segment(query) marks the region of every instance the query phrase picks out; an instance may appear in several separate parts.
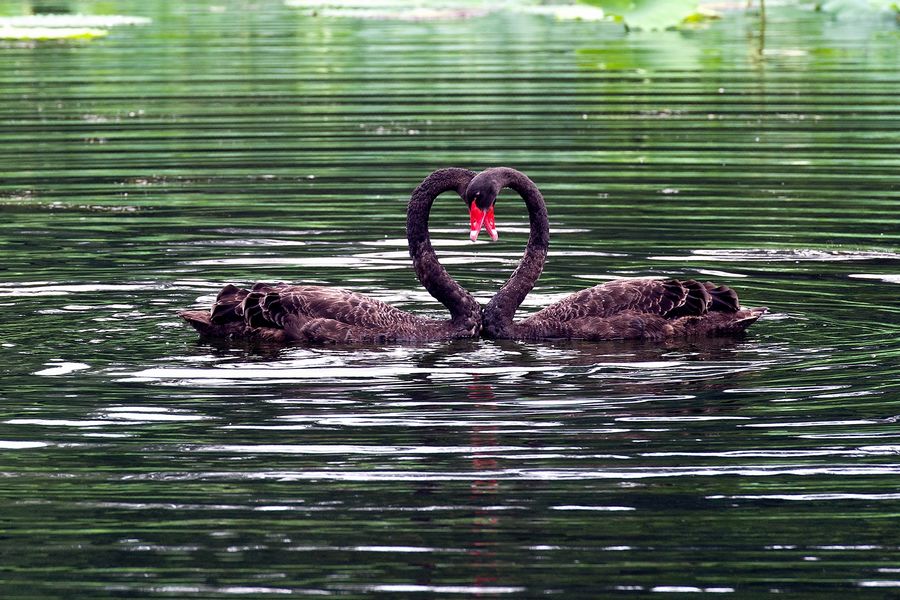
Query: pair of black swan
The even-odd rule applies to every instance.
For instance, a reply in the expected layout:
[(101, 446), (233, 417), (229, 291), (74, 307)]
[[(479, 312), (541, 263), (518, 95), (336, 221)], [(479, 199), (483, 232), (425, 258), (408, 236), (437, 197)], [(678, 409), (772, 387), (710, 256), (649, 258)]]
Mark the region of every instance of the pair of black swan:
[[(223, 287), (210, 311), (183, 311), (178, 313), (205, 337), (277, 342), (375, 343), (427, 341), (476, 337), (480, 334), (498, 339), (574, 339), (597, 340), (632, 339), (658, 340), (739, 334), (766, 312), (766, 308), (740, 308), (736, 293), (728, 287), (688, 280), (642, 278), (616, 280), (577, 292), (516, 323), (513, 315), (541, 275), (549, 243), (549, 222), (543, 196), (530, 178), (512, 168), (498, 167), (477, 174), (465, 169), (451, 168), (434, 171), (413, 192), (407, 209), (407, 239), (416, 274), (423, 286), (450, 311), (450, 320), (437, 320), (420, 317), (356, 293), (331, 287), (258, 283), (248, 290), (229, 285)], [(474, 297), (453, 279), (439, 261), (430, 241), (427, 219), (436, 196), (451, 189), (464, 198), (470, 209), (471, 237), (474, 242), (483, 226), (495, 241), (494, 204), (503, 187), (514, 189), (526, 203), (531, 228), (526, 251), (516, 270), (483, 310)]]

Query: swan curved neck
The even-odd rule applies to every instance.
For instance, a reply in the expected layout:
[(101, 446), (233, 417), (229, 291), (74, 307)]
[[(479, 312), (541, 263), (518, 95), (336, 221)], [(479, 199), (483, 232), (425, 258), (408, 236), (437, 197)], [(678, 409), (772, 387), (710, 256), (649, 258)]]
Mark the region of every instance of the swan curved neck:
[(453, 321), (480, 316), (481, 308), (473, 296), (454, 280), (439, 261), (430, 241), (428, 219), (434, 201), (441, 193), (452, 190), (463, 196), (465, 190), (475, 173), (466, 169), (456, 168), (448, 168), (435, 171), (427, 177), (413, 192), (407, 208), (407, 236), (409, 248), (417, 278), (431, 295), (449, 309)]
[(513, 318), (516, 311), (541, 275), (546, 258), (549, 245), (549, 221), (544, 200), (536, 185), (524, 174), (514, 169), (502, 167), (488, 170), (476, 177), (489, 177), (498, 192), (504, 187), (509, 187), (518, 193), (525, 202), (529, 215), (530, 233), (525, 252), (516, 269), (485, 308), (483, 322), (483, 332), (488, 337), (498, 338), (513, 337), (514, 324)]

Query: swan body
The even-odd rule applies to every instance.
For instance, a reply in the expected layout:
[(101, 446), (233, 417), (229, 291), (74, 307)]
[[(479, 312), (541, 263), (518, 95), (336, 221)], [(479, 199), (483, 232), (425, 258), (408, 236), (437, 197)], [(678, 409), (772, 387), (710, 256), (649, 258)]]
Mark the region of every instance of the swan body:
[[(643, 278), (614, 280), (574, 293), (518, 322), (513, 321), (514, 314), (541, 274), (549, 246), (549, 221), (543, 197), (533, 182), (521, 172), (500, 166), (478, 174), (469, 184), (465, 197), (472, 213), (483, 214), (489, 211), (493, 216), (493, 207), (501, 188), (508, 187), (518, 192), (525, 202), (529, 212), (530, 234), (525, 253), (516, 270), (484, 309), (482, 334), (488, 338), (533, 340), (548, 339), (574, 339), (597, 340), (631, 339), (662, 340), (673, 338), (707, 337), (739, 334), (766, 312), (766, 308), (742, 308), (735, 292), (727, 286), (689, 280)], [(472, 219), (473, 239), (477, 237), (476, 222)]]
[(437, 320), (415, 315), (351, 291), (323, 286), (256, 283), (249, 290), (228, 284), (219, 292), (211, 310), (186, 310), (178, 314), (205, 337), (280, 343), (299, 342), (340, 343), (381, 343), (401, 341), (424, 341), (476, 337), (480, 331), (481, 307), (473, 297), (453, 279), (439, 261), (431, 244), (428, 228), (428, 217), (433, 202), (440, 193), (453, 190), (461, 196), (475, 173), (464, 169), (451, 168), (434, 171), (413, 192), (407, 210), (407, 235), (410, 253), (418, 279), (431, 294), (450, 310), (450, 319)]
[(662, 340), (672, 338), (706, 337), (739, 334), (766, 312), (763, 308), (742, 309), (733, 290), (728, 287), (692, 280), (642, 278), (615, 280), (576, 292), (511, 326), (492, 311), (486, 311), (485, 335), (489, 337), (514, 337), (518, 339), (542, 339), (551, 338), (597, 340), (628, 339)]

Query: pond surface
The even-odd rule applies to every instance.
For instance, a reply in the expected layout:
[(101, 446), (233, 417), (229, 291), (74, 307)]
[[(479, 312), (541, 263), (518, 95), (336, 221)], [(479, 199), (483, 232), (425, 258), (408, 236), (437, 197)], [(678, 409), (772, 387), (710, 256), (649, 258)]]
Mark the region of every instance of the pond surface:
[[(0, 311), (0, 511), (2, 522), (0, 584), (4, 597), (467, 596), (638, 596), (654, 592), (892, 594), (900, 585), (900, 343), (898, 191), (900, 187), (900, 33), (890, 20), (841, 21), (820, 13), (772, 9), (763, 37), (755, 15), (732, 14), (700, 31), (626, 34), (615, 24), (562, 21), (508, 11), (467, 20), (409, 21), (326, 17), (270, 2), (242, 11), (243, 3), (118, 3), (115, 10), (152, 19), (150, 25), (113, 27), (105, 38), (67, 42), (0, 42)], [(741, 339), (688, 344), (460, 342), (361, 348), (315, 347), (260, 350), (208, 346), (178, 320), (176, 309), (207, 305), (224, 282), (293, 281), (345, 286), (428, 316), (443, 312), (414, 279), (403, 235), (408, 194), (431, 170), (446, 166), (482, 167), (514, 165), (532, 176), (547, 197), (553, 229), (550, 259), (522, 314), (575, 290), (615, 277), (667, 274), (729, 282), (747, 304), (772, 310)], [(438, 201), (431, 222), (435, 246), (458, 279), (485, 303), (514, 266), (528, 234), (524, 207), (510, 195), (498, 207), (499, 243), (469, 244), (465, 206), (449, 196)], [(90, 3), (56, 2), (82, 13)], [(0, 3), (10, 15), (28, 2)]]

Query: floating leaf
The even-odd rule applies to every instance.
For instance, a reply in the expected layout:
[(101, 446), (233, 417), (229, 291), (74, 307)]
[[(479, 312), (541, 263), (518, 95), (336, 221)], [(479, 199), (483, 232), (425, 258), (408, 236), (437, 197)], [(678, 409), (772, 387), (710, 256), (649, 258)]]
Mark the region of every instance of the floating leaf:
[(53, 40), (76, 39), (90, 39), (100, 37), (107, 35), (108, 31), (100, 29), (75, 28), (69, 27), (8, 27), (0, 25), (0, 39), (13, 40)]
[(604, 20), (606, 16), (602, 9), (593, 6), (574, 4), (529, 4), (527, 0), (510, 0), (487, 2), (480, 0), (457, 1), (446, 0), (285, 0), (286, 5), (295, 8), (306, 9), (307, 14), (318, 16), (382, 20), (421, 21), (426, 20), (455, 20), (479, 17), (502, 10), (511, 12), (551, 16), (561, 20), (576, 20), (591, 21)]
[(531, 14), (549, 15), (561, 20), (572, 20), (595, 21), (608, 19), (608, 17), (601, 7), (582, 5), (551, 5), (549, 6), (525, 6), (520, 8), (521, 11)]
[(602, 8), (607, 14), (619, 17), (625, 22), (628, 27), (643, 29), (663, 29), (678, 25), (688, 16), (696, 12), (698, 5), (698, 0), (580, 0), (586, 4)]
[(60, 28), (73, 29), (77, 28), (86, 29), (104, 29), (117, 26), (130, 25), (146, 25), (152, 23), (151, 19), (144, 17), (117, 15), (50, 14), (31, 15), (4, 17), (0, 17), (0, 28), (46, 28), (55, 29)]
[(107, 35), (110, 27), (125, 25), (145, 25), (151, 22), (149, 18), (119, 15), (39, 14), (22, 16), (0, 17), (0, 39), (15, 40), (48, 40), (91, 39)]
[(836, 14), (842, 18), (865, 18), (869, 16), (881, 14), (889, 14), (896, 15), (900, 14), (900, 4), (895, 0), (827, 0), (818, 4), (818, 8), (824, 11)]
[(420, 8), (396, 10), (388, 9), (327, 8), (315, 10), (315, 15), (326, 17), (337, 17), (376, 20), (419, 21), (437, 21), (467, 19), (487, 14), (486, 10), (456, 9), (440, 9)]

